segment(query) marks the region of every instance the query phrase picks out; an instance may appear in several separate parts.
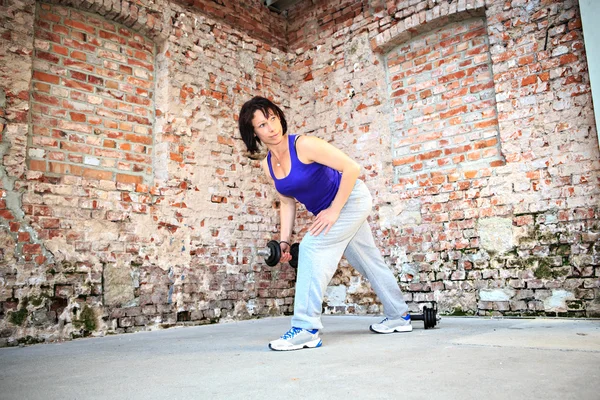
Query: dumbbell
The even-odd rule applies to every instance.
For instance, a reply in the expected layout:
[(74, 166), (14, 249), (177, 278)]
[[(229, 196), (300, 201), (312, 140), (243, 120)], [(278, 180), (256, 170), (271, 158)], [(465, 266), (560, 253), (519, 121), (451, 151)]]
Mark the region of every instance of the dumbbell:
[(423, 314), (411, 314), (411, 320), (420, 320), (424, 321), (424, 329), (434, 328), (441, 318), (437, 317), (437, 304), (433, 301), (433, 309), (426, 306), (423, 307)]
[[(268, 243), (266, 248), (258, 251), (258, 255), (265, 257), (265, 263), (269, 266), (275, 266), (279, 261), (281, 257), (281, 250), (279, 242), (272, 240), (268, 242)], [(293, 268), (297, 268), (298, 260), (299, 246), (298, 242), (290, 246), (290, 252), (292, 259), (288, 262)]]

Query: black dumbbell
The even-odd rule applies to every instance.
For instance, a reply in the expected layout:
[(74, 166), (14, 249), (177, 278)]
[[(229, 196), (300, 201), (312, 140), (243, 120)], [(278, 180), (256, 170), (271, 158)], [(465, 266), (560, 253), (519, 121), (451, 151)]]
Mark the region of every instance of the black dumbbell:
[(420, 320), (424, 321), (424, 329), (434, 328), (440, 319), (437, 316), (437, 304), (433, 301), (433, 309), (426, 306), (423, 307), (423, 314), (411, 314), (411, 320)]
[[(269, 266), (275, 266), (279, 261), (281, 257), (281, 248), (279, 242), (272, 240), (268, 242), (268, 243), (266, 248), (257, 252), (259, 256), (260, 255), (265, 257), (265, 263)], [(297, 268), (299, 248), (299, 244), (295, 242), (290, 248), (290, 253), (293, 258), (289, 261), (290, 267)]]

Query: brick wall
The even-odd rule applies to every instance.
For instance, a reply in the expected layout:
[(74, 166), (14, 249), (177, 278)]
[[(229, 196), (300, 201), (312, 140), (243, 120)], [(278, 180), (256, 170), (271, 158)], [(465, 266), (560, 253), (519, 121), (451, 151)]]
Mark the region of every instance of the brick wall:
[[(512, 2), (496, 1), (303, 1), (285, 15), (273, 14), (258, 2), (92, 2), (66, 1), (41, 3), (6, 0), (0, 7), (0, 243), (0, 346), (89, 335), (291, 313), (295, 273), (289, 266), (266, 267), (255, 252), (277, 233), (278, 216), (275, 192), (262, 175), (258, 160), (247, 158), (234, 120), (243, 101), (258, 93), (280, 102), (288, 113), (290, 132), (316, 135), (333, 142), (361, 162), (364, 178), (375, 197), (372, 229), (413, 310), (435, 299), (443, 313), (598, 316), (599, 260), (598, 201), (600, 164), (578, 6), (575, 1)], [(325, 312), (348, 313), (382, 312), (368, 284), (344, 264), (328, 288)], [(298, 240), (311, 217), (306, 211), (299, 212)]]
[(60, 175), (80, 176), (125, 184), (142, 184), (152, 176), (154, 105), (154, 81), (155, 47), (153, 42), (129, 29), (90, 14), (63, 7), (41, 4), (38, 9), (35, 25), (35, 33), (31, 111), (31, 134), (28, 149), (28, 170)]
[(393, 107), (391, 128), (393, 132), (392, 151), (395, 180), (400, 186), (396, 189), (405, 190), (411, 187), (428, 186), (444, 180), (443, 173), (457, 167), (472, 169), (471, 175), (476, 176), (477, 169), (504, 165), (499, 148), (497, 116), (488, 41), (484, 21), (478, 18), (440, 28), (413, 39), (404, 45), (399, 46), (386, 55), (386, 62), (390, 102)]

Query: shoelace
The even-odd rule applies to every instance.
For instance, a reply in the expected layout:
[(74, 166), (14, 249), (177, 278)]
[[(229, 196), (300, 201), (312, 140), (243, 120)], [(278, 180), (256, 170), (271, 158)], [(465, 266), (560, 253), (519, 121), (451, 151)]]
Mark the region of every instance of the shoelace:
[(294, 337), (300, 332), (302, 331), (302, 328), (293, 327), (285, 333), (281, 338), (284, 339), (290, 339)]
[[(387, 317), (383, 319), (380, 323), (381, 324), (383, 324), (389, 320)], [(410, 315), (408, 315), (408, 318), (401, 317), (403, 318), (401, 319), (404, 319), (406, 321), (410, 321)]]

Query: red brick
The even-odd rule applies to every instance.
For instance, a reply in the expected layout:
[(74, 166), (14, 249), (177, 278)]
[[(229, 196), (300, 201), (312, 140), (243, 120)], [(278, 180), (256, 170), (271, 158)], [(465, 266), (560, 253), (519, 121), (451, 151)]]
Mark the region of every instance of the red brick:
[(73, 80), (65, 79), (63, 81), (64, 86), (71, 88), (72, 88), (89, 92), (93, 92), (95, 88), (91, 85), (81, 82)]
[(69, 52), (68, 48), (65, 47), (57, 44), (53, 44), (52, 47), (52, 51), (57, 54), (64, 56), (66, 56), (70, 53)]
[(445, 119), (453, 116), (459, 114), (466, 113), (467, 111), (467, 106), (462, 106), (450, 110), (446, 112), (440, 113), (440, 118)]
[(70, 115), (72, 121), (79, 122), (86, 122), (86, 118), (85, 114), (71, 112)]
[(54, 54), (38, 50), (36, 52), (36, 57), (40, 59), (42, 59), (54, 64), (58, 64), (60, 60), (60, 58)]
[(87, 55), (84, 53), (80, 51), (71, 51), (70, 57), (74, 59), (83, 61), (87, 61)]
[(11, 220), (15, 219), (14, 216), (11, 211), (10, 211), (6, 209), (2, 209), (4, 210), (0, 210), (0, 218), (4, 218), (6, 220)]
[(88, 71), (89, 72), (94, 72), (95, 68), (94, 66), (85, 62), (83, 62), (79, 60), (68, 59), (64, 59), (62, 64), (66, 67), (71, 67)]
[(497, 140), (496, 138), (492, 138), (492, 139), (485, 140), (474, 143), (474, 148), (476, 149), (480, 149), (496, 145), (497, 144)]
[(22, 250), (23, 254), (39, 254), (42, 252), (41, 245), (39, 244), (24, 244)]
[(68, 174), (69, 172), (69, 165), (67, 164), (62, 163), (50, 162), (49, 165), (49, 172), (60, 174)]
[(483, 90), (489, 89), (494, 87), (494, 82), (492, 81), (486, 83), (475, 85), (470, 86), (470, 91), (471, 93), (475, 93), (479, 92)]
[(438, 157), (442, 154), (442, 150), (436, 150), (428, 152), (421, 154), (420, 153), (417, 157), (418, 160), (426, 160)]
[(104, 80), (105, 79), (90, 75), (88, 77), (88, 82), (95, 85), (100, 85), (101, 87), (104, 83)]
[(534, 56), (532, 55), (527, 55), (529, 56), (524, 56), (518, 59), (518, 62), (520, 66), (531, 64), (534, 62)]
[(46, 95), (39, 93), (35, 93), (35, 91), (33, 94), (33, 98), (35, 101), (54, 106), (59, 106), (60, 102), (60, 99), (54, 96), (50, 95)]
[(563, 65), (577, 61), (578, 61), (578, 57), (574, 54), (567, 54), (560, 56), (560, 65)]
[(480, 159), (481, 158), (481, 154), (482, 153), (478, 152), (467, 153), (467, 159), (470, 161), (475, 161)]
[(18, 242), (29, 242), (31, 239), (30, 233), (28, 232), (19, 232), (18, 235)]
[(153, 141), (152, 137), (138, 135), (128, 134), (126, 135), (125, 136), (125, 140), (129, 141), (129, 142), (146, 144), (147, 145), (152, 144)]
[(460, 79), (466, 76), (466, 72), (461, 70), (451, 74), (445, 75), (439, 78), (438, 81), (440, 83), (446, 83), (450, 81)]
[(58, 76), (38, 71), (34, 71), (33, 75), (33, 79), (35, 79), (40, 81), (49, 83), (54, 84), (59, 84), (60, 80)]
[(416, 156), (410, 156), (408, 157), (407, 157), (399, 159), (394, 159), (393, 162), (393, 166), (398, 166), (407, 164), (412, 163), (416, 161)]
[(83, 81), (81, 82), (86, 82), (88, 77), (88, 75), (84, 73), (76, 71), (69, 71), (70, 77), (76, 80)]
[(85, 168), (83, 171), (83, 177), (92, 179), (103, 180), (112, 180), (113, 178), (113, 172), (109, 171), (94, 170), (94, 169)]
[(61, 16), (60, 16), (49, 11), (43, 10), (41, 10), (39, 16), (40, 19), (46, 21), (57, 23), (61, 21)]
[(485, 128), (497, 126), (497, 122), (495, 119), (491, 119), (493, 120), (484, 121), (474, 124), (474, 127), (477, 129), (483, 129)]
[(137, 175), (133, 175), (117, 174), (117, 182), (122, 183), (130, 183), (139, 184), (143, 183), (144, 179), (143, 177)]
[(29, 169), (33, 171), (40, 171), (45, 172), (46, 170), (46, 162), (41, 160), (30, 160), (29, 163)]
[(119, 89), (119, 84), (118, 82), (106, 80), (105, 82), (105, 86), (108, 88), (113, 89)]
[[(48, 93), (50, 92), (51, 86), (45, 83), (35, 82), (34, 85), (34, 87), (37, 92), (41, 92)], [(2, 131), (0, 128), (0, 132)], [(46, 114), (45, 111), (44, 114)]]
[(67, 26), (80, 30), (84, 31), (91, 34), (95, 34), (96, 32), (96, 28), (87, 24), (77, 21), (70, 19), (65, 19), (64, 24)]
[(116, 34), (102, 30), (101, 30), (98, 35), (100, 38), (107, 39), (109, 40), (123, 45), (127, 43), (126, 39)]
[(538, 170), (534, 171), (528, 171), (526, 175), (528, 179), (540, 179), (540, 171)]
[(53, 33), (60, 34), (67, 36), (69, 35), (69, 28), (59, 24), (54, 24), (52, 27), (52, 29)]
[(170, 159), (177, 162), (183, 162), (183, 156), (181, 154), (175, 153), (170, 153)]
[(537, 76), (535, 75), (531, 75), (527, 77), (522, 79), (521, 82), (521, 86), (525, 86), (533, 84), (537, 82)]

